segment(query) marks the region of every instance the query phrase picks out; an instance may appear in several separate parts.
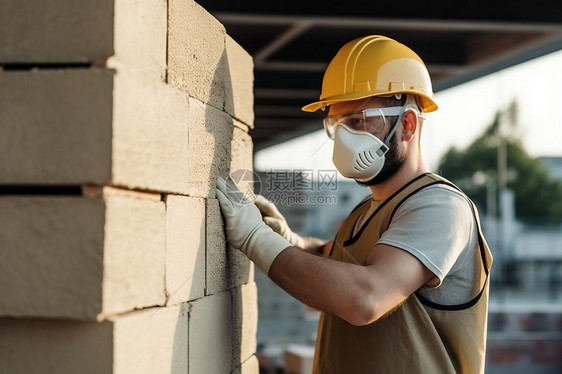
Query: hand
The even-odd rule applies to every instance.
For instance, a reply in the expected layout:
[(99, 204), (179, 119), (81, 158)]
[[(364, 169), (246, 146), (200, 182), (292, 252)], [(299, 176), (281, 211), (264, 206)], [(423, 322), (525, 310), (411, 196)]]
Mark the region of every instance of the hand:
[(291, 230), (283, 215), (282, 215), (274, 204), (261, 195), (258, 194), (254, 202), (257, 207), (263, 216), (263, 221), (278, 234), (282, 236), (293, 245), (301, 248), (305, 248), (304, 239), (300, 236)]
[(235, 184), (229, 180), (227, 181), (220, 177), (217, 179), (217, 189), (216, 193), (222, 213), (225, 219), (225, 225), (227, 237), (230, 245), (242, 251), (252, 261), (267, 275), (271, 264), (280, 252), (292, 244), (276, 233), (262, 221), (262, 217), (258, 208), (244, 196), (242, 192), (238, 190)]

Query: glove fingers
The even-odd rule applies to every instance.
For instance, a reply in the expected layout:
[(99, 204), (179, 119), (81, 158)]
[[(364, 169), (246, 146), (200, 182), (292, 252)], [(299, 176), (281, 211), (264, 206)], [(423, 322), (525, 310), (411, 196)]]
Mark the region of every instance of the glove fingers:
[(233, 204), (243, 205), (251, 203), (246, 197), (231, 180), (226, 180), (221, 177), (217, 177), (217, 190), (220, 190), (227, 199)]
[(226, 185), (226, 182), (222, 177), (218, 176), (216, 184), (217, 190), (221, 191), (224, 194), (226, 194), (227, 189)]
[(239, 190), (239, 189), (236, 185), (232, 180), (228, 179), (226, 181), (227, 195), (228, 193), (230, 200), (234, 202), (232, 203), (243, 205), (250, 204), (252, 203), (247, 197), (245, 193)]
[(234, 208), (232, 203), (227, 196), (220, 190), (222, 189), (217, 188), (216, 192), (216, 196), (219, 202), (219, 205), (223, 214), (225, 216), (233, 214)]
[(271, 210), (270, 203), (264, 196), (257, 194), (254, 203), (258, 208), (262, 214), (266, 215), (270, 215)]
[(279, 218), (282, 217), (281, 213), (280, 213), (275, 205), (271, 202), (261, 195), (257, 195), (255, 200), (254, 202), (262, 214), (266, 216), (275, 217)]
[(283, 236), (285, 231), (283, 225), (278, 219), (270, 217), (264, 217), (263, 220), (265, 224), (269, 226), (272, 230), (279, 234)]

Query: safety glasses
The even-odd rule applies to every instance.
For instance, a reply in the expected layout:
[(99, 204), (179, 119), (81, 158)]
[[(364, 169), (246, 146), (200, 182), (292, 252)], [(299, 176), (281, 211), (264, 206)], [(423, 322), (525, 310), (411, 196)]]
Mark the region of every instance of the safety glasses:
[(355, 130), (368, 132), (374, 135), (384, 130), (387, 124), (391, 124), (389, 117), (399, 116), (405, 107), (399, 106), (395, 107), (372, 108), (350, 113), (347, 113), (342, 115), (328, 116), (324, 118), (323, 122), (326, 132), (330, 139), (334, 139), (335, 134), (337, 127), (343, 124), (347, 125), (350, 128)]

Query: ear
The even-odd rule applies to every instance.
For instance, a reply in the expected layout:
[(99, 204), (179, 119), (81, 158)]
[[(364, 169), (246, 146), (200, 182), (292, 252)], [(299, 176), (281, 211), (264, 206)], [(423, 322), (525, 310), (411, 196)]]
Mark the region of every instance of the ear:
[(418, 125), (418, 117), (414, 111), (410, 110), (404, 114), (402, 121), (403, 130), (402, 131), (402, 141), (410, 141), (414, 136), (416, 132)]

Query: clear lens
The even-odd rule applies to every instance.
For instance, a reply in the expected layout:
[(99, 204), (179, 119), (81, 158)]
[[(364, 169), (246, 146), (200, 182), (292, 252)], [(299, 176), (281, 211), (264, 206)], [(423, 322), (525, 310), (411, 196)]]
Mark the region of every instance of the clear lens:
[(362, 131), (370, 133), (374, 135), (384, 130), (387, 124), (391, 122), (394, 116), (398, 116), (403, 107), (389, 107), (387, 108), (372, 108), (357, 112), (348, 113), (343, 115), (329, 116), (324, 118), (324, 126), (328, 136), (332, 139), (334, 139), (336, 129), (339, 125), (344, 124), (357, 131)]

